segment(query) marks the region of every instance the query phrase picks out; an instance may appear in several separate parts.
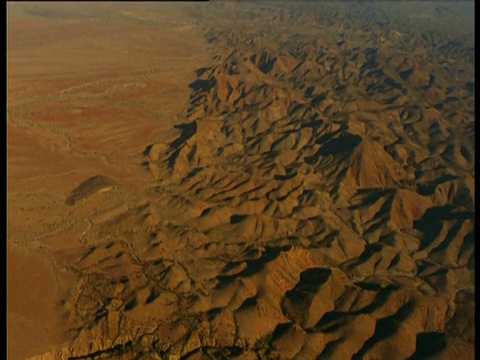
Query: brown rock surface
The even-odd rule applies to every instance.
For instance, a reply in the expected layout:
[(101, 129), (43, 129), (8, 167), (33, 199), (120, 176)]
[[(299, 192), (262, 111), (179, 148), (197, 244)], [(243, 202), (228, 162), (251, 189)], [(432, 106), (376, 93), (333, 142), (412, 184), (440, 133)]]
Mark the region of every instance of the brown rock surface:
[(8, 3), (8, 357), (56, 359), (104, 358), (123, 359), (375, 359), (474, 358), (474, 204), (475, 192), (473, 7), (471, 3), (379, 2), (214, 2), (197, 4), (121, 3), (78, 4)]

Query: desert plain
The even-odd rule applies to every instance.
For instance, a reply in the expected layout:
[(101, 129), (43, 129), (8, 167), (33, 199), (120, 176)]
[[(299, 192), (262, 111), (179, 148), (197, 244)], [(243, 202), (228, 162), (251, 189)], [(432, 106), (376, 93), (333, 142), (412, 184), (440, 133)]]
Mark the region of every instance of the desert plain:
[(7, 3), (7, 359), (474, 359), (475, 238), (474, 233), (475, 163), (474, 2), (302, 1), (213, 1), (207, 2)]

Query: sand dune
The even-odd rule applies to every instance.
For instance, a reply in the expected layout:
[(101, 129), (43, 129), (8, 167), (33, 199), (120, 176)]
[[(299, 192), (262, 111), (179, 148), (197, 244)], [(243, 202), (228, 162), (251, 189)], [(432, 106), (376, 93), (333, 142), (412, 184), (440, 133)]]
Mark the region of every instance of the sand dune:
[(100, 175), (97, 175), (93, 177), (86, 180), (75, 189), (71, 193), (66, 200), (66, 205), (75, 205), (77, 202), (94, 195), (100, 193), (108, 191), (117, 186), (117, 183), (111, 178)]
[[(112, 27), (102, 31), (114, 33), (120, 24), (128, 24), (131, 38), (119, 45), (138, 53), (139, 63), (102, 64), (112, 72), (105, 80), (62, 85), (57, 97), (25, 100), (20, 91), (23, 82), (17, 73), (22, 51), (11, 48), (12, 69), (9, 75), (9, 125), (12, 129), (9, 144), (9, 184), (22, 176), (29, 150), (20, 146), (28, 137), (36, 139), (41, 159), (52, 156), (64, 162), (68, 175), (51, 182), (39, 179), (60, 175), (53, 164), (9, 187), (9, 243), (51, 259), (57, 292), (50, 301), (60, 334), (22, 353), (15, 325), (21, 310), (13, 308), (17, 269), (9, 264), (9, 327), (15, 331), (8, 347), (13, 359), (42, 354), (40, 358), (199, 359), (425, 359), (474, 358), (474, 214), (475, 180), (473, 34), (466, 3), (455, 7), (406, 3), (287, 3), (213, 2), (203, 4), (173, 5), (149, 4), (150, 10), (141, 12), (142, 5), (123, 4), (109, 16), (107, 5), (95, 14), (86, 3), (74, 22), (78, 28), (88, 13)], [(22, 15), (55, 33), (50, 17), (74, 16), (64, 8), (46, 4)], [(168, 26), (167, 45), (161, 45), (157, 28)], [(109, 48), (111, 39), (101, 34), (99, 47)], [(148, 56), (159, 62), (158, 69), (149, 67)], [(36, 200), (26, 209), (28, 190)], [(48, 230), (40, 222), (51, 217)], [(50, 134), (50, 141), (41, 142), (42, 134)], [(112, 75), (132, 69), (126, 77)], [(453, 26), (446, 32), (442, 18)], [(10, 32), (19, 32), (13, 20)], [(37, 220), (28, 222), (25, 213)], [(44, 202), (51, 206), (40, 212)]]

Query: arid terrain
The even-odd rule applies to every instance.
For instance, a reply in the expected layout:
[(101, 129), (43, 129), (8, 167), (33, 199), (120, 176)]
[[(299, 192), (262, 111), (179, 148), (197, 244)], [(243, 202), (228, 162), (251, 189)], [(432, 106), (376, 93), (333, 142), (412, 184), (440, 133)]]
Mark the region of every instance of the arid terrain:
[(7, 3), (7, 163), (8, 359), (371, 359), (474, 359), (475, 195), (474, 2), (323, 2), (301, 1), (283, 2), (214, 1), (201, 3)]

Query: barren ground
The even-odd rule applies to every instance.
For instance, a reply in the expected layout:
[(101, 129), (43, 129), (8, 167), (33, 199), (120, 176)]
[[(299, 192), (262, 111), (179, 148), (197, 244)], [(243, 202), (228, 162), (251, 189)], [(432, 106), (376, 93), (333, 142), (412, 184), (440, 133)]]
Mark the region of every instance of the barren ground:
[(8, 3), (8, 124), (8, 359), (74, 359), (93, 358), (144, 359), (378, 359), (474, 359), (474, 75), (473, 2), (448, 3), (328, 2), (321, 4), (302, 1), (289, 3), (217, 2), (193, 4), (165, 3)]

